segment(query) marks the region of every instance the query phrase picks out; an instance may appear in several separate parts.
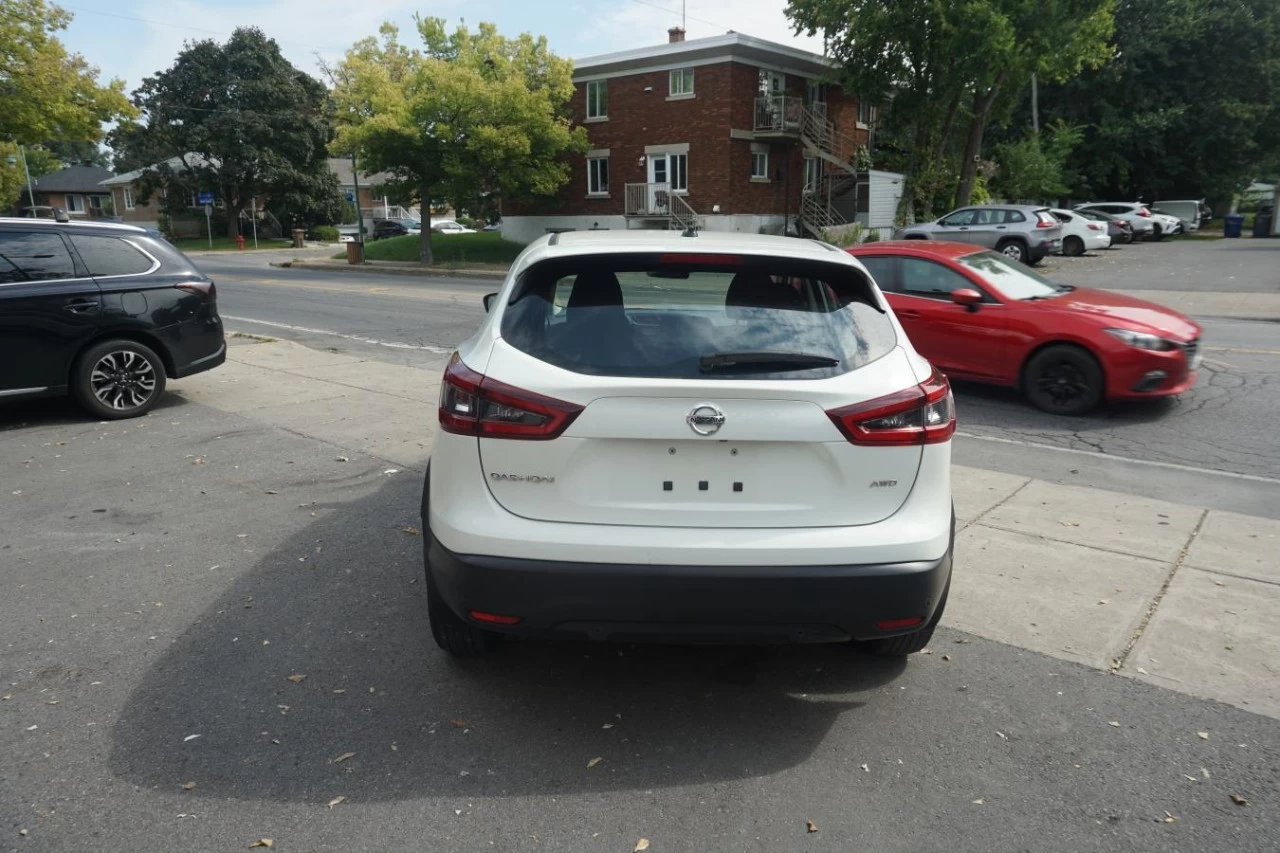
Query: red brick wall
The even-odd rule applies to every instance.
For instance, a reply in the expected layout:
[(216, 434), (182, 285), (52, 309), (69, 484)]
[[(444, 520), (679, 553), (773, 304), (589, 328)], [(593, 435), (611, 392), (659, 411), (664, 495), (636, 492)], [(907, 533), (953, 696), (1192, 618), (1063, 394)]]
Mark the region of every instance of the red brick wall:
[[(661, 70), (608, 79), (608, 121), (586, 121), (586, 83), (578, 83), (572, 105), (573, 121), (587, 128), (591, 149), (609, 149), (610, 198), (587, 198), (586, 158), (577, 156), (570, 161), (571, 178), (554, 199), (527, 204), (504, 202), (505, 215), (585, 215), (615, 216), (624, 214), (625, 184), (648, 181), (647, 163), (643, 161), (646, 145), (689, 143), (688, 203), (699, 213), (711, 215), (716, 204), (720, 214), (784, 214), (798, 211), (803, 175), (803, 151), (798, 142), (772, 142), (770, 149), (768, 183), (751, 181), (751, 140), (730, 138), (730, 130), (752, 132), (759, 69), (745, 64), (728, 62), (695, 67), (694, 98), (668, 101), (669, 73)], [(865, 140), (866, 132), (856, 132), (856, 103), (835, 90), (828, 95), (832, 117), (842, 132)], [(788, 95), (803, 97), (805, 79), (788, 74)]]
[(112, 194), (115, 213), (125, 222), (157, 222), (161, 214), (161, 190), (155, 190), (146, 205), (141, 203), (135, 184), (134, 195), (135, 208), (131, 210), (125, 209), (123, 188), (119, 186), (112, 187)]

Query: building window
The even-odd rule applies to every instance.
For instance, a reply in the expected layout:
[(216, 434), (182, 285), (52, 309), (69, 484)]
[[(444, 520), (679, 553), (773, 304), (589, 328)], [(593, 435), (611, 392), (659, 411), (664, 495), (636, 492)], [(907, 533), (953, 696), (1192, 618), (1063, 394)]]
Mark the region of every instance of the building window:
[(769, 178), (768, 155), (768, 148), (762, 146), (759, 150), (753, 146), (751, 157), (751, 179), (758, 181), (767, 181)]
[(674, 97), (679, 96), (692, 96), (694, 92), (694, 71), (691, 67), (682, 69), (676, 69), (669, 72), (669, 95)]
[(875, 109), (873, 105), (868, 102), (863, 101), (859, 101), (858, 106), (858, 113), (857, 120), (859, 124), (868, 126), (873, 123), (875, 116)]
[(587, 159), (588, 173), (588, 195), (597, 196), (606, 196), (609, 192), (609, 157), (591, 157)]
[(122, 188), (123, 200), (123, 205), (125, 210), (131, 210), (135, 209), (135, 201), (133, 189), (127, 186)]
[(687, 154), (669, 154), (670, 166), (670, 185), (672, 193), (687, 192), (688, 188), (687, 181)]
[(761, 95), (782, 95), (786, 93), (786, 75), (783, 73), (761, 69), (759, 72), (759, 90)]
[(586, 115), (588, 119), (606, 119), (608, 115), (607, 81), (591, 81), (586, 84), (586, 90), (587, 110)]
[(75, 194), (66, 194), (65, 199), (67, 211), (73, 213), (83, 213), (85, 210), (84, 196)]

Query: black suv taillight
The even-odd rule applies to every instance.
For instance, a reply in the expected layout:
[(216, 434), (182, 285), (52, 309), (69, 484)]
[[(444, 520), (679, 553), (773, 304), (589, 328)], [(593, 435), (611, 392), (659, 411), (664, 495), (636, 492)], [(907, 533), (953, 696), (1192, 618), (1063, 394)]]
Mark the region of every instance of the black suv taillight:
[(216, 303), (216, 287), (213, 281), (197, 281), (195, 282), (188, 282), (176, 285), (176, 288), (200, 296), (203, 302), (208, 303)]
[(468, 368), (455, 352), (448, 364), (442, 382), (439, 409), (439, 421), (442, 429), (450, 433), (500, 439), (551, 440), (560, 436), (583, 410), (581, 406), (519, 389), (484, 376)]

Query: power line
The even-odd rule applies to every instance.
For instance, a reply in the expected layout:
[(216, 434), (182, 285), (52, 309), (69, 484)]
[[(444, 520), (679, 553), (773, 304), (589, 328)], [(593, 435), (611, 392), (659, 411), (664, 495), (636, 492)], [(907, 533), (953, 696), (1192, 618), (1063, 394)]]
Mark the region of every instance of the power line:
[(633, 0), (631, 1), (644, 6), (668, 13), (674, 16), (680, 16), (682, 19), (686, 17), (691, 20), (727, 31), (733, 29), (716, 22), (683, 13), (682, 11), (668, 8), (643, 0)]

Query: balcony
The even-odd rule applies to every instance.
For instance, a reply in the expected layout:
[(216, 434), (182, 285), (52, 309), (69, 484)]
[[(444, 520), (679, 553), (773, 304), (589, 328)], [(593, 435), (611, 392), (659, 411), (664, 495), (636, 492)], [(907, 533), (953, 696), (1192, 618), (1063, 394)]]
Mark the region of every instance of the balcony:
[(665, 218), (671, 216), (671, 183), (627, 183), (625, 189), (624, 215), (632, 217), (642, 217)]
[(799, 134), (802, 126), (805, 104), (801, 97), (776, 95), (755, 98), (754, 124), (753, 129), (759, 137), (775, 136), (795, 136)]

